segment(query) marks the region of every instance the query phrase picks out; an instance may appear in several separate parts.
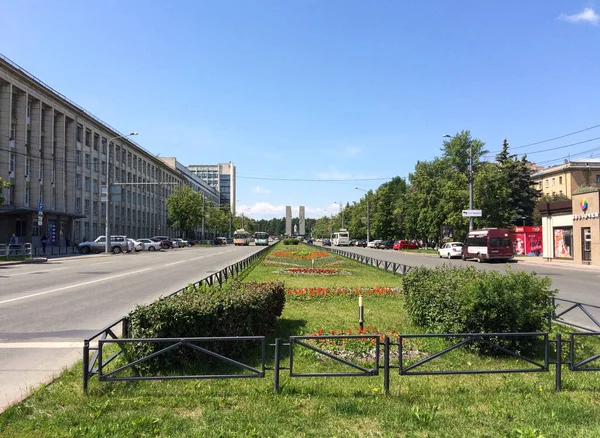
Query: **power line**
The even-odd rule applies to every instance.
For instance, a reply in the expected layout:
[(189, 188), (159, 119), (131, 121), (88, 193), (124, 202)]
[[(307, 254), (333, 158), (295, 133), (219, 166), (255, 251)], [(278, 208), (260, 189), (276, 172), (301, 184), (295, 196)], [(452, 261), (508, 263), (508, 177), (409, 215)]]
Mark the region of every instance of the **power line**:
[(555, 150), (556, 150), (568, 147), (581, 144), (586, 143), (597, 140), (600, 140), (600, 137), (595, 138), (573, 143), (566, 145), (561, 146), (548, 149), (530, 152), (525, 153), (529, 155)]
[(511, 148), (512, 149), (519, 149), (527, 147), (544, 143), (552, 141), (563, 138), (583, 132), (600, 127), (600, 124), (599, 124), (584, 129), (566, 134), (548, 139), (532, 143)]
[(368, 178), (350, 179), (317, 179), (295, 178), (290, 178), (268, 177), (263, 177), (243, 176), (237, 175), (237, 178), (259, 180), (285, 181), (308, 182), (341, 182), (364, 181), (371, 181), (390, 180), (395, 177)]
[(566, 156), (554, 159), (542, 161), (535, 164), (541, 164), (550, 163), (566, 159), (571, 159), (572, 157), (576, 157), (582, 155), (592, 152), (599, 151), (600, 147), (595, 147), (597, 148), (589, 149), (589, 150)]

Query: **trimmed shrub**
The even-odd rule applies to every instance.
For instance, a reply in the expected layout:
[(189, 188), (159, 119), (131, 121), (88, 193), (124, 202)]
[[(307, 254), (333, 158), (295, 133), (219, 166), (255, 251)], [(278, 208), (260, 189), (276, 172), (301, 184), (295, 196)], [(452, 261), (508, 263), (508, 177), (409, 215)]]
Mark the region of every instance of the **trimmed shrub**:
[[(548, 315), (553, 311), (551, 299), (557, 291), (551, 289), (551, 282), (550, 278), (507, 269), (504, 274), (494, 271), (483, 271), (470, 267), (452, 267), (444, 265), (433, 269), (422, 267), (410, 270), (403, 278), (406, 308), (413, 324), (418, 325), (434, 333), (518, 333), (546, 331)], [(499, 345), (524, 351), (533, 347), (533, 338), (528, 337), (499, 339)], [(480, 351), (486, 350), (480, 346)]]
[(287, 238), (283, 240), (283, 244), (286, 245), (298, 245), (299, 243), (298, 239), (292, 238)]
[[(221, 289), (205, 286), (198, 288), (190, 286), (181, 294), (143, 306), (139, 306), (130, 313), (130, 338), (228, 337), (237, 336), (261, 336), (269, 334), (274, 330), (277, 320), (281, 316), (285, 302), (285, 292), (283, 283), (236, 283), (227, 284)], [(201, 354), (204, 362), (208, 361), (206, 355), (187, 348), (183, 349), (173, 350), (172, 354), (162, 355), (146, 360), (144, 368), (156, 371), (177, 367), (184, 367)], [(223, 342), (210, 343), (210, 349), (220, 354), (241, 355), (249, 344), (245, 342)], [(140, 358), (166, 347), (165, 343), (145, 343), (131, 344), (129, 354), (135, 358)]]

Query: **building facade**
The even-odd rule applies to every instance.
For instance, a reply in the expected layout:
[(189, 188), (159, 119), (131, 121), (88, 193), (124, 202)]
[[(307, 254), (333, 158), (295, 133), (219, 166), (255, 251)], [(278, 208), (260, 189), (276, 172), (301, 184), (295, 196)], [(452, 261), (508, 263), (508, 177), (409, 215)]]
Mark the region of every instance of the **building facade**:
[(232, 162), (227, 163), (222, 163), (214, 165), (191, 165), (187, 167), (192, 173), (207, 183), (218, 191), (220, 195), (220, 205), (229, 205), (232, 214), (236, 215), (236, 169)]
[(0, 242), (7, 242), (13, 232), (23, 242), (38, 244), (42, 235), (46, 234), (54, 245), (67, 245), (104, 234), (106, 210), (106, 202), (101, 202), (101, 187), (107, 184), (107, 176), (112, 185), (121, 187), (121, 196), (111, 201), (109, 214), (112, 234), (123, 234), (135, 237), (143, 237), (161, 234), (171, 235), (174, 231), (167, 226), (166, 200), (178, 186), (189, 184), (197, 190), (202, 190), (210, 200), (219, 201), (221, 197), (217, 190), (204, 184), (180, 163), (166, 163), (144, 148), (51, 88), (6, 58), (0, 56), (0, 177), (11, 186), (3, 189), (4, 203), (0, 207)]
[(567, 162), (563, 164), (546, 168), (533, 174), (532, 179), (537, 185), (538, 190), (544, 195), (563, 195), (570, 199), (573, 193), (582, 186), (600, 188), (600, 158), (589, 158), (587, 159), (579, 159)]

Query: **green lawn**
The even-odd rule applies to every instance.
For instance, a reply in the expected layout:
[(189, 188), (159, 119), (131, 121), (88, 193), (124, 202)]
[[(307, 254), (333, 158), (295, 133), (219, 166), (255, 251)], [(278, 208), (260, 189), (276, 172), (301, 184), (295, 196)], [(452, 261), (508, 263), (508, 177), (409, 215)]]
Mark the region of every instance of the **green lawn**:
[[(104, 383), (92, 379), (87, 395), (81, 389), (81, 367), (80, 363), (51, 384), (39, 389), (31, 397), (0, 415), (0, 436), (5, 437), (151, 437), (481, 437), (600, 437), (600, 373), (574, 373), (563, 368), (563, 392), (554, 392), (555, 366), (547, 373), (430, 376), (401, 376), (395, 368), (390, 378), (390, 395), (384, 395), (382, 375), (369, 377), (331, 377), (290, 378), (287, 369), (281, 372), (281, 393), (273, 394), (273, 372), (268, 370), (265, 379), (249, 379)], [(343, 288), (353, 290), (358, 286), (364, 293), (365, 325), (370, 333), (419, 333), (418, 328), (412, 327), (403, 309), (400, 277), (335, 256), (315, 257), (315, 267), (337, 269), (344, 273), (332, 275), (286, 274), (281, 269), (312, 267), (311, 257), (299, 252), (293, 257), (269, 257), (243, 280), (283, 280), (289, 290), (324, 288), (331, 292)], [(358, 313), (356, 293), (332, 294), (322, 297), (290, 294), (276, 332), (271, 339), (322, 332), (356, 330)], [(464, 350), (444, 358), (438, 366), (453, 368), (490, 368), (511, 366), (516, 363), (508, 359), (481, 357)], [(294, 371), (318, 372), (345, 371), (346, 367), (309, 350), (294, 349)], [(424, 340), (405, 345), (420, 358), (443, 348), (443, 343)], [(369, 292), (378, 287), (393, 288), (391, 293), (382, 296)], [(289, 365), (289, 348), (283, 347), (282, 366)], [(314, 249), (301, 245), (291, 250), (309, 253)], [(273, 349), (269, 347), (267, 365), (272, 367)], [(258, 367), (259, 359), (252, 355), (248, 360)], [(360, 363), (366, 366), (372, 363), (372, 357)], [(312, 345), (326, 347), (315, 341)]]

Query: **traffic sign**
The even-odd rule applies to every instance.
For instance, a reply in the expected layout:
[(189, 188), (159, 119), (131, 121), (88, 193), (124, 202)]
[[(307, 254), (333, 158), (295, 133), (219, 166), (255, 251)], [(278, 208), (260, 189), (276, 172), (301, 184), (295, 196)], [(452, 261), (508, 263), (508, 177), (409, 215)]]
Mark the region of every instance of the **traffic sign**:
[(39, 202), (38, 206), (38, 210), (40, 213), (43, 209), (43, 202)]
[(482, 215), (482, 210), (462, 210), (462, 216), (465, 217), (481, 217)]
[(38, 217), (38, 221), (37, 222), (38, 226), (42, 226), (43, 224), (43, 219), (42, 217)]

